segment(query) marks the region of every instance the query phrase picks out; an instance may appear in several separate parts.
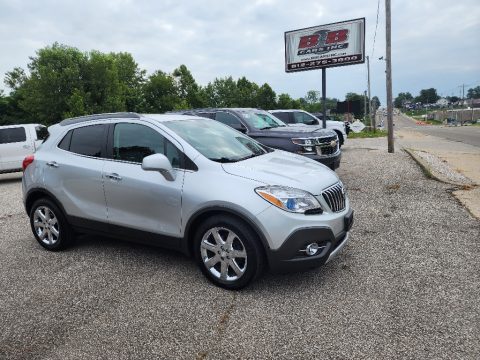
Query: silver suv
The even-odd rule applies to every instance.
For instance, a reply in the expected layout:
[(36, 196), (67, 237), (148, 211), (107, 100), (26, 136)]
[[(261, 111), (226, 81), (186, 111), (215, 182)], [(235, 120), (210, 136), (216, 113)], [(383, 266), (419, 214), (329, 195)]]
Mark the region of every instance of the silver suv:
[(272, 149), (225, 125), (213, 120), (185, 115), (140, 115), (132, 113), (94, 115), (66, 120), (49, 128), (49, 136), (35, 154), (24, 159), (23, 198), (35, 239), (47, 250), (60, 250), (72, 241), (76, 232), (98, 234), (167, 247), (194, 256), (204, 274), (215, 284), (228, 289), (239, 289), (252, 282), (266, 266), (276, 272), (304, 269), (324, 264), (336, 255), (348, 241), (348, 232), (353, 222), (353, 214), (342, 184), (336, 174), (325, 166), (303, 156)]

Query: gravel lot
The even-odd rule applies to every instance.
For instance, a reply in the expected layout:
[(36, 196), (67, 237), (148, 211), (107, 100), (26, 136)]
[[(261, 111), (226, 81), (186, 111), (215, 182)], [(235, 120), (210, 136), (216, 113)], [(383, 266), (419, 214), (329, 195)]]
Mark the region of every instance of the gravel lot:
[(356, 215), (351, 241), (339, 258), (324, 267), (304, 273), (281, 275), (266, 274), (250, 287), (240, 292), (229, 292), (208, 284), (193, 261), (173, 252), (101, 238), (81, 236), (75, 246), (61, 253), (52, 253), (44, 250), (35, 242), (22, 207), (20, 175), (0, 175), (0, 359), (142, 359), (165, 358), (206, 359), (234, 358), (411, 359), (480, 359), (480, 222), (472, 217), (452, 196), (449, 186), (426, 178), (408, 154), (398, 150), (394, 155), (386, 153), (386, 139), (347, 140), (339, 174), (347, 187)]

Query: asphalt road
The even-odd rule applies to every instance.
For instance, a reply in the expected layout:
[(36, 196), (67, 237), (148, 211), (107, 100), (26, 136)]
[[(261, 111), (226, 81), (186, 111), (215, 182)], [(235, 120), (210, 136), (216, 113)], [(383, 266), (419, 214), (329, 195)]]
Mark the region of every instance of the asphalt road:
[(426, 178), (413, 160), (403, 151), (387, 154), (385, 139), (357, 139), (347, 141), (339, 174), (345, 184), (355, 210), (356, 217), (350, 242), (339, 258), (322, 268), (303, 273), (284, 275), (266, 274), (249, 288), (236, 292), (219, 289), (206, 281), (191, 260), (173, 252), (96, 237), (80, 237), (75, 245), (66, 251), (55, 253), (44, 250), (35, 242), (21, 204), (21, 186), (18, 175), (0, 175), (0, 359), (217, 359), (240, 358), (283, 359), (480, 359), (480, 224), (451, 195), (449, 186)]
[(480, 126), (450, 126), (428, 125), (417, 125), (416, 122), (403, 115), (395, 116), (395, 127), (402, 128), (412, 128), (416, 131), (420, 132), (424, 134), (431, 135), (445, 139), (459, 142), (475, 146), (480, 148)]

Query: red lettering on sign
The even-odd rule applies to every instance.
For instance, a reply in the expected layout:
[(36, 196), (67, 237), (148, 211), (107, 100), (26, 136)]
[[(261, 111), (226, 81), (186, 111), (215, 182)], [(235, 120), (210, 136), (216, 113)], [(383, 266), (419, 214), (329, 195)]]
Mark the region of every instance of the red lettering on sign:
[(318, 45), (319, 35), (312, 35), (310, 36), (304, 36), (300, 38), (299, 47), (299, 49), (312, 47)]
[(346, 29), (341, 29), (343, 30), (334, 31), (327, 33), (325, 44), (330, 44), (343, 42), (347, 40), (348, 30)]

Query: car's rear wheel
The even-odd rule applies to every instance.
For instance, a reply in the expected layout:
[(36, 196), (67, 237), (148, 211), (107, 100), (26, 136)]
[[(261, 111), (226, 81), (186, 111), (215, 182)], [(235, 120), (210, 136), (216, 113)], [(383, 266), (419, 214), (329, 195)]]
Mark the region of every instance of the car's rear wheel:
[(50, 200), (46, 198), (43, 198), (36, 201), (33, 205), (30, 212), (30, 222), (33, 233), (36, 239), (43, 248), (54, 251), (63, 249), (72, 241), (73, 234), (61, 210)]
[(241, 221), (233, 217), (225, 215), (210, 218), (200, 225), (196, 233), (195, 242), (195, 253), (196, 259), (204, 275), (212, 282), (221, 287), (229, 289), (238, 289), (243, 288), (259, 276), (263, 268), (263, 252), (258, 240), (258, 236), (245, 224)]

